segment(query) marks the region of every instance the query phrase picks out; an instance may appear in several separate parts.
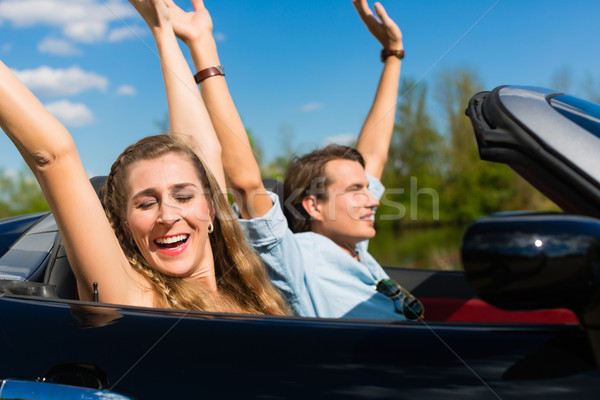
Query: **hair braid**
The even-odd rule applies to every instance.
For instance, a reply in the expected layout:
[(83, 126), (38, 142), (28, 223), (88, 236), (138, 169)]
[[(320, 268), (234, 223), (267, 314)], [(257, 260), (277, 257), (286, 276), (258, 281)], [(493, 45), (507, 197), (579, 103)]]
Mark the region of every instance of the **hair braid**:
[[(262, 262), (248, 245), (228, 202), (222, 194), (216, 180), (204, 164), (187, 145), (168, 135), (157, 135), (142, 139), (129, 147), (113, 163), (105, 185), (104, 203), (106, 214), (124, 253), (133, 269), (149, 281), (156, 295), (156, 307), (217, 311), (278, 314), (290, 314), (289, 309), (282, 296), (271, 284), (266, 274)], [(157, 158), (168, 153), (178, 153), (187, 159), (194, 165), (202, 187), (208, 190), (212, 197), (207, 199), (212, 206), (214, 214), (214, 231), (209, 237), (213, 258), (218, 291), (216, 295), (206, 290), (193, 280), (169, 276), (151, 267), (140, 251), (131, 234), (125, 230), (124, 220), (127, 207), (127, 176), (129, 166), (138, 161)]]

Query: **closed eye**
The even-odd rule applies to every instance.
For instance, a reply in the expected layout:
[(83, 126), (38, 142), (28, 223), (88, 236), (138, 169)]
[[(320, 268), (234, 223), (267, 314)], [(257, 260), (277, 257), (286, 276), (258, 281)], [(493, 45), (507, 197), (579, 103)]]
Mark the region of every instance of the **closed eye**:
[(136, 205), (136, 208), (144, 210), (150, 208), (156, 204), (157, 204), (156, 201), (149, 201), (147, 202), (143, 202)]
[(190, 196), (175, 196), (175, 198), (178, 202), (185, 203), (193, 199), (195, 197), (192, 195), (188, 195)]

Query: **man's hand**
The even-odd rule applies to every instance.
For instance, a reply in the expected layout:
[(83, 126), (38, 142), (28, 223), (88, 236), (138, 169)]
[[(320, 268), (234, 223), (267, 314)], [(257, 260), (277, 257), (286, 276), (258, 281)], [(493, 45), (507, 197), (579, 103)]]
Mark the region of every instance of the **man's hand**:
[(398, 50), (403, 49), (402, 34), (398, 26), (387, 14), (383, 6), (378, 2), (374, 3), (374, 8), (379, 18), (374, 15), (367, 2), (367, 0), (353, 0), (353, 4), (362, 20), (372, 34), (382, 45), (384, 49)]

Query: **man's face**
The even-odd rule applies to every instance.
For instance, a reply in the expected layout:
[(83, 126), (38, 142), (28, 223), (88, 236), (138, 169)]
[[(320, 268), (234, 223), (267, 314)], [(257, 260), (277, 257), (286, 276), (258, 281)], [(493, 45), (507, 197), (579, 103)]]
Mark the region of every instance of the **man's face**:
[(379, 201), (368, 191), (368, 180), (364, 168), (357, 161), (343, 160), (334, 160), (326, 163), (325, 170), (327, 178), (332, 182), (327, 189), (328, 200), (317, 200), (317, 207), (320, 217), (313, 224), (313, 231), (325, 235), (342, 247), (353, 249), (358, 242), (371, 238), (375, 235), (374, 222), (374, 213)]

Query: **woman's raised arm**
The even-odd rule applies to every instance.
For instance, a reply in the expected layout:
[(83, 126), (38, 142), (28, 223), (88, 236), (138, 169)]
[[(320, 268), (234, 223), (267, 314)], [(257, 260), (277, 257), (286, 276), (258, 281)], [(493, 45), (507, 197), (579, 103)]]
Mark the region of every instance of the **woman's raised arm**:
[(13, 142), (33, 172), (40, 185), (59, 227), (69, 260), (76, 276), (80, 298), (84, 300), (92, 300), (92, 292), (93, 282), (99, 282), (99, 300), (105, 302), (128, 304), (136, 293), (130, 289), (131, 283), (135, 277), (106, 217), (97, 196), (88, 179), (71, 136), (63, 125), (53, 116), (46, 109), (14, 74), (0, 61), (0, 126)]
[[(251, 148), (246, 131), (230, 94), (224, 75), (216, 74), (202, 80), (200, 84), (201, 92), (222, 148), (222, 160), (228, 184), (240, 209), (242, 217), (246, 219), (263, 216), (272, 207), (273, 203), (267, 194), (262, 182), (259, 168)], [(171, 12), (173, 27), (177, 36), (189, 47), (195, 67), (200, 72), (220, 65), (216, 44), (212, 34), (213, 23), (210, 16), (204, 5), (202, 0), (191, 0), (195, 11), (186, 13), (171, 0), (164, 0)]]
[(226, 187), (221, 158), (221, 148), (212, 123), (191, 71), (181, 51), (171, 25), (171, 14), (163, 0), (129, 0), (144, 19), (151, 31), (155, 40), (161, 63), (166, 92), (169, 111), (170, 130), (172, 135), (176, 137), (182, 137), (191, 136), (194, 140), (189, 143), (200, 158), (204, 160), (224, 191)]

